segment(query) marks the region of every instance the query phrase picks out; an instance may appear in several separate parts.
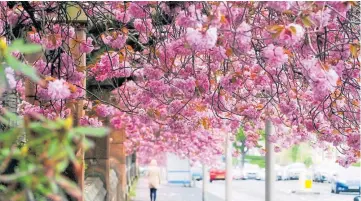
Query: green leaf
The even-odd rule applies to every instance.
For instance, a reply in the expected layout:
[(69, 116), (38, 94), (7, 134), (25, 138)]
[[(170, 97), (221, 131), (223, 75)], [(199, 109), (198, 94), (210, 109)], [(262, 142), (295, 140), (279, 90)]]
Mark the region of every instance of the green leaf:
[(86, 138), (85, 137), (82, 141), (82, 146), (83, 146), (85, 150), (87, 150), (93, 147), (94, 146), (94, 142)]
[(4, 113), (4, 116), (11, 120), (12, 121), (20, 122), (22, 120), (18, 117), (20, 116), (18, 116), (14, 113), (7, 111)]
[(104, 127), (95, 128), (93, 127), (78, 127), (73, 129), (73, 131), (77, 133), (83, 134), (87, 136), (100, 137), (102, 137), (108, 134), (109, 129)]
[(69, 161), (67, 160), (63, 160), (61, 161), (56, 164), (56, 168), (58, 172), (64, 172), (67, 167), (68, 167), (69, 163)]
[(6, 61), (8, 65), (9, 65), (15, 70), (22, 73), (27, 76), (31, 78), (33, 81), (38, 82), (40, 79), (36, 73), (35, 69), (28, 65), (25, 65), (27, 64), (21, 62), (14, 57), (9, 54), (7, 54), (5, 58)]
[(76, 152), (69, 146), (66, 146), (65, 149), (69, 158), (71, 161), (75, 161), (76, 159), (76, 157), (74, 153)]
[(4, 68), (0, 63), (0, 89), (4, 89), (5, 88), (7, 84), (6, 83), (6, 79), (4, 69)]
[(28, 54), (35, 53), (36, 53), (42, 50), (42, 47), (40, 45), (34, 44), (25, 44), (23, 40), (19, 39), (13, 41), (11, 45), (11, 46), (8, 47), (9, 52), (18, 51), (22, 53)]
[(48, 152), (47, 152), (50, 157), (56, 154), (57, 152), (57, 147), (59, 146), (58, 141), (59, 140), (55, 140), (55, 139), (50, 142)]

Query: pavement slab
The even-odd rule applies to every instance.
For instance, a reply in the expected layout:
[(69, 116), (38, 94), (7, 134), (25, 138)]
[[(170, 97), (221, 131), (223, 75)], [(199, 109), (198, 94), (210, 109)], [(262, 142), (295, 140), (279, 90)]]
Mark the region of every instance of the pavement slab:
[[(157, 191), (157, 200), (155, 201), (202, 201), (202, 191), (200, 188), (194, 187), (184, 187), (183, 185), (173, 184), (167, 184), (166, 182), (162, 182), (162, 184), (158, 190)], [(148, 182), (146, 178), (145, 179), (144, 177), (139, 179), (136, 191), (136, 197), (131, 201), (150, 201), (150, 194), (148, 186)], [(207, 201), (222, 201), (224, 200), (210, 193), (207, 194), (208, 198)]]

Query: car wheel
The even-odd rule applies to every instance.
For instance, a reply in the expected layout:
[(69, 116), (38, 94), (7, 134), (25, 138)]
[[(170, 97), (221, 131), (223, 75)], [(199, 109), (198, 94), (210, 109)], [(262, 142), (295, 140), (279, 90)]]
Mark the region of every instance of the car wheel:
[(336, 189), (335, 192), (337, 194), (341, 193), (340, 192), (340, 191)]
[(334, 193), (334, 189), (332, 187), (331, 189), (331, 193)]
[(213, 180), (210, 180), (210, 182), (211, 184)]

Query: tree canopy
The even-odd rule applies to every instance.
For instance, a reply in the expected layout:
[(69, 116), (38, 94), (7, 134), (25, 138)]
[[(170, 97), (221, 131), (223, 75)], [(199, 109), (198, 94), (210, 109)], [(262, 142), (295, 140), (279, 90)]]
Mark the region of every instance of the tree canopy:
[[(332, 143), (344, 156), (337, 161), (346, 166), (360, 159), (360, 110), (359, 105), (360, 73), (360, 9), (359, 2), (43, 2), (1, 2), (0, 33), (10, 45), (20, 38), (42, 46), (43, 53), (32, 63), (24, 56), (25, 50), (9, 50), (14, 58), (19, 59), (36, 71), (40, 79), (32, 78), (35, 85), (34, 103), (26, 102), (24, 71), (19, 75), (19, 69), (0, 68), (0, 76), (6, 77), (7, 83), (1, 83), (0, 88), (15, 89), (23, 101), (18, 109), (21, 115), (39, 113), (50, 119), (65, 118), (71, 114), (70, 108), (77, 100), (86, 100), (86, 115), (80, 121), (80, 125), (103, 126), (105, 117), (109, 119), (110, 126), (116, 129), (125, 129), (128, 138), (127, 145), (129, 151), (138, 150), (139, 156), (166, 151), (170, 151), (196, 160), (209, 161), (212, 156), (222, 153), (224, 133), (236, 131), (242, 125), (249, 145), (259, 137), (259, 130), (263, 129), (265, 120), (271, 120), (277, 131), (269, 139), (281, 149), (306, 141), (321, 147), (326, 143)], [(79, 55), (73, 54), (75, 47), (87, 57), (87, 66), (78, 66)], [(111, 91), (111, 97), (105, 98), (96, 95), (95, 90)], [(86, 30), (86, 40), (79, 40), (79, 30)], [(85, 80), (96, 85), (83, 85)]]

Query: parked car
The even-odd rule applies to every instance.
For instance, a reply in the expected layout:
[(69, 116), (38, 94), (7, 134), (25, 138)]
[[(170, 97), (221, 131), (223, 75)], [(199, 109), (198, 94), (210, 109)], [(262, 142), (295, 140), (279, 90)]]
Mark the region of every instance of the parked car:
[(194, 180), (195, 180), (199, 181), (203, 179), (203, 174), (202, 167), (198, 165), (199, 166), (195, 166), (191, 168), (192, 178)]
[(257, 177), (258, 172), (259, 174), (260, 169), (258, 165), (250, 164), (245, 164), (243, 169), (243, 173), (242, 178), (244, 180), (252, 179), (256, 179)]
[(332, 169), (332, 167), (325, 165), (314, 165), (316, 166), (312, 166), (311, 171), (312, 171), (313, 179), (314, 182), (322, 182), (320, 183), (327, 182), (331, 182), (332, 175), (336, 173), (336, 171)]
[(355, 196), (353, 201), (361, 201), (361, 197), (360, 196), (356, 196), (356, 198)]
[(338, 194), (342, 192), (356, 192), (360, 193), (361, 191), (361, 181), (359, 175), (359, 169), (353, 170), (355, 169), (349, 168), (349, 169), (342, 171), (337, 172), (339, 173), (334, 174), (331, 180), (331, 193), (335, 193)]
[(210, 182), (214, 181), (215, 180), (225, 180), (226, 173), (225, 168), (225, 167), (226, 166), (222, 165), (215, 168), (211, 168), (210, 171)]
[(294, 179), (298, 180), (300, 176), (300, 174), (307, 171), (305, 164), (301, 163), (295, 163), (288, 165), (286, 169), (286, 180), (294, 180)]
[(281, 166), (277, 166), (276, 169), (276, 176), (277, 180), (286, 180), (286, 167)]
[(256, 178), (256, 180), (265, 180), (265, 168), (261, 168), (258, 172)]
[(241, 180), (242, 178), (242, 171), (239, 167), (235, 167), (237, 168), (234, 168), (233, 173), (233, 179), (236, 180)]

